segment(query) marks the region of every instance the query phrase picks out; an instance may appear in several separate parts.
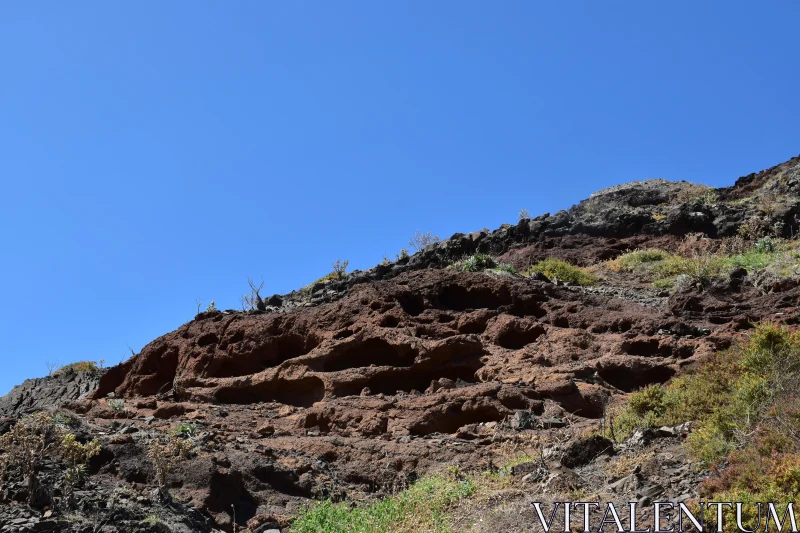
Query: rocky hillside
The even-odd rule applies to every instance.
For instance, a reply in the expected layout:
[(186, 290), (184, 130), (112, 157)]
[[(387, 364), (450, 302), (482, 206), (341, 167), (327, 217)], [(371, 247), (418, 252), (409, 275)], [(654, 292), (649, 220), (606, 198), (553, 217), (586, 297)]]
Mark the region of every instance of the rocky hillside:
[[(0, 477), (0, 531), (273, 531), (288, 531), (294, 518), (314, 500), (368, 502), (397, 493), (446, 466), (503, 474), (495, 489), (516, 512), (500, 513), (491, 498), (460, 506), (453, 531), (523, 531), (509, 516), (527, 516), (530, 500), (599, 491), (622, 502), (653, 499), (688, 501), (705, 471), (695, 469), (682, 444), (692, 424), (637, 431), (625, 440), (607, 432), (613, 408), (641, 387), (668, 382), (735, 343), (762, 320), (797, 323), (800, 290), (798, 241), (793, 240), (800, 229), (800, 157), (770, 169), (740, 178), (731, 187), (714, 189), (686, 182), (643, 181), (605, 189), (569, 209), (470, 234), (456, 234), (417, 253), (364, 271), (329, 276), (291, 294), (254, 298), (253, 311), (210, 311), (152, 342), (133, 358), (104, 372), (70, 372), (26, 382), (0, 401), (0, 433), (8, 432), (23, 416), (42, 409), (84, 444), (97, 437), (100, 449), (89, 457), (74, 496), (65, 485), (65, 457), (53, 447), (34, 471), (41, 484), (34, 499), (24, 465), (13, 464)], [(154, 457), (153, 443), (179, 442), (186, 447), (166, 470)], [(519, 462), (520, 453), (537, 460)]]

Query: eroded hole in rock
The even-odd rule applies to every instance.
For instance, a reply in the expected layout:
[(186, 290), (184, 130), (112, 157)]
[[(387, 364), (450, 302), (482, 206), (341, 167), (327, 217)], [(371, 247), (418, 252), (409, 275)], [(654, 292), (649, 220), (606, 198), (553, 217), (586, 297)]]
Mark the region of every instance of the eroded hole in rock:
[(462, 381), (468, 383), (475, 383), (479, 381), (474, 374), (484, 366), (480, 360), (480, 353), (463, 360), (456, 364), (451, 364), (444, 366), (430, 366), (407, 369), (390, 370), (376, 374), (368, 380), (367, 386), (373, 394), (383, 393), (389, 395), (394, 395), (400, 392), (409, 392), (413, 390), (423, 391), (429, 387), (433, 381), (443, 378), (449, 379), (455, 382)]
[(614, 322), (610, 327), (610, 331), (615, 332), (625, 332), (629, 331), (632, 327), (632, 322), (627, 319), (621, 319)]
[(327, 358), (323, 364), (323, 371), (330, 372), (363, 367), (368, 367), (372, 365), (381, 366), (408, 367), (412, 365), (417, 355), (416, 351), (407, 346), (395, 346), (380, 338), (372, 338), (364, 341), (339, 348)]
[[(539, 401), (535, 391), (517, 391), (501, 390), (498, 396), (498, 400), (506, 407), (513, 410), (523, 410), (530, 409), (539, 414), (543, 409), (543, 402)], [(536, 401), (531, 400), (536, 399)]]
[(238, 523), (244, 523), (255, 515), (258, 506), (250, 493), (246, 489), (242, 474), (234, 469), (225, 473), (217, 471), (212, 475), (209, 490), (209, 494), (205, 502), (209, 510), (213, 512), (225, 512), (230, 514), (233, 509)]
[(511, 303), (511, 298), (506, 287), (501, 287), (497, 292), (485, 287), (469, 288), (469, 289), (459, 285), (451, 285), (443, 288), (439, 295), (439, 303), (446, 309), (457, 311), (463, 311), (469, 309), (496, 309), (504, 305)]
[(676, 372), (671, 368), (666, 366), (654, 366), (641, 368), (632, 368), (628, 366), (616, 365), (605, 365), (597, 369), (598, 375), (609, 384), (625, 392), (631, 392), (645, 386), (653, 384), (662, 384), (668, 381)]
[(242, 330), (238, 330), (232, 335), (228, 341), (229, 344), (235, 344), (244, 340), (244, 331)]
[(333, 337), (334, 339), (339, 340), (345, 339), (350, 337), (355, 333), (351, 330), (349, 329), (345, 329), (336, 333)]
[(509, 311), (512, 315), (520, 317), (533, 316), (537, 318), (543, 318), (547, 313), (547, 311), (541, 307), (540, 302), (530, 299), (521, 299), (515, 301)]
[(455, 335), (455, 331), (441, 329), (441, 326), (437, 327), (434, 327), (423, 324), (414, 327), (414, 336), (418, 338), (428, 338), (443, 339), (451, 337)]
[(394, 328), (398, 326), (400, 322), (398, 318), (392, 315), (384, 315), (381, 319), (379, 324), (381, 327)]
[(282, 336), (265, 339), (262, 344), (257, 345), (255, 340), (251, 343), (237, 343), (227, 357), (218, 357), (212, 362), (207, 375), (214, 377), (235, 377), (253, 374), (278, 365), (288, 360), (308, 354), (312, 350), (318, 345), (318, 341), (313, 335), (303, 336), (296, 334), (288, 334)]
[(299, 485), (299, 476), (293, 471), (276, 468), (272, 463), (267, 464), (261, 464), (252, 470), (253, 476), (260, 481), (268, 485), (278, 492), (292, 496), (307, 498), (313, 497), (310, 489)]
[(425, 435), (433, 433), (453, 433), (465, 425), (487, 422), (497, 422), (503, 420), (507, 414), (506, 410), (491, 404), (481, 405), (470, 407), (457, 403), (451, 403), (439, 411), (431, 411), (421, 420), (413, 424), (409, 428), (410, 433), (414, 435)]
[(113, 452), (106, 447), (102, 447), (97, 455), (91, 458), (89, 462), (87, 472), (89, 475), (93, 475), (99, 472), (101, 468), (112, 463), (116, 457)]
[(146, 484), (148, 481), (148, 476), (146, 471), (142, 469), (138, 468), (132, 468), (130, 469), (125, 469), (121, 472), (121, 476), (125, 481), (129, 483), (133, 483)]
[(520, 349), (533, 342), (544, 333), (544, 329), (538, 325), (526, 329), (520, 328), (510, 328), (500, 333), (497, 338), (497, 342), (501, 347), (509, 349)]
[(198, 346), (203, 347), (213, 344), (218, 344), (219, 340), (216, 334), (212, 333), (207, 333), (199, 337), (197, 342)]
[(407, 293), (403, 293), (396, 296), (396, 298), (402, 309), (408, 314), (412, 316), (417, 316), (425, 310), (425, 303), (423, 298), (420, 294)]
[(221, 403), (238, 404), (246, 404), (264, 402), (275, 402), (298, 407), (309, 407), (324, 398), (325, 392), (324, 383), (318, 378), (309, 376), (298, 380), (283, 380), (265, 381), (260, 383), (238, 387), (222, 387), (216, 393), (216, 400)]
[(629, 355), (640, 356), (653, 356), (659, 354), (659, 339), (650, 339), (642, 340), (624, 341), (621, 346), (621, 350)]
[(458, 327), (458, 331), (463, 334), (482, 334), (486, 329), (489, 316), (479, 316), (477, 317), (471, 317), (459, 322)]
[(366, 472), (348, 471), (343, 479), (348, 483), (364, 486), (368, 492), (375, 492), (380, 486), (379, 482), (378, 482)]
[(694, 355), (694, 350), (695, 350), (694, 346), (690, 345), (683, 345), (678, 348), (674, 353), (674, 355), (682, 359), (688, 358)]
[(719, 325), (721, 324), (725, 324), (731, 321), (733, 317), (726, 316), (722, 315), (724, 316), (712, 316), (708, 317), (708, 321), (713, 324)]

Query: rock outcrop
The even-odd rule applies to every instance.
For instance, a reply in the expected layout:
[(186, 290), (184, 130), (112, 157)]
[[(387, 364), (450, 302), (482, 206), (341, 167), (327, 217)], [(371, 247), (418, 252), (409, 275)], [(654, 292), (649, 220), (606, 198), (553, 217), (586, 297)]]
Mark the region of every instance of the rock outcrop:
[(29, 379), (12, 389), (6, 396), (0, 397), (0, 417), (18, 417), (55, 406), (67, 401), (82, 399), (95, 392), (99, 383), (103, 371), (78, 371), (68, 368), (47, 377)]

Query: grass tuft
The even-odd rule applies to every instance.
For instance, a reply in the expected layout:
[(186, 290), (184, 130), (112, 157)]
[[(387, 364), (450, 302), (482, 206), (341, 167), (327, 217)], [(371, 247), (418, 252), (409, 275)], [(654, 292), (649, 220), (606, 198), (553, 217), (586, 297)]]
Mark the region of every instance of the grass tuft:
[(516, 269), (511, 265), (503, 263), (498, 263), (494, 258), (487, 254), (478, 253), (452, 264), (448, 268), (463, 272), (505, 272), (513, 274), (517, 273)]
[(577, 285), (591, 285), (597, 281), (595, 277), (585, 269), (575, 266), (565, 261), (554, 258), (548, 258), (537, 263), (525, 271), (523, 275), (529, 276), (538, 272), (543, 274), (550, 279), (557, 278), (562, 281)]
[(55, 375), (60, 374), (66, 371), (71, 369), (77, 372), (95, 372), (100, 370), (98, 364), (93, 361), (79, 361), (64, 366), (54, 372)]

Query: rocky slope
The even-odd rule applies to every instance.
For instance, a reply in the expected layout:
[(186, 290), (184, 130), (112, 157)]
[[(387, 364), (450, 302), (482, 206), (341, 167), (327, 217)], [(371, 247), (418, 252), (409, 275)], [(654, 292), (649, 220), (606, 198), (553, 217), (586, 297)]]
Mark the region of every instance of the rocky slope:
[[(636, 248), (684, 249), (692, 238), (718, 244), (736, 236), (751, 240), (766, 234), (791, 239), (800, 228), (800, 157), (773, 168), (741, 178), (731, 187), (714, 190), (686, 182), (646, 181), (611, 187), (568, 209), (488, 231), (455, 235), (405, 259), (266, 299), (263, 310), (208, 312), (146, 346), (140, 354), (100, 375), (77, 372), (27, 382), (0, 400), (0, 434), (22, 415), (59, 404), (85, 438), (100, 435), (103, 451), (89, 464), (90, 479), (73, 522), (30, 510), (23, 505), (24, 486), (7, 482), (0, 498), (0, 531), (89, 531), (100, 522), (102, 531), (230, 531), (249, 523), (254, 531), (287, 528), (292, 515), (314, 498), (370, 499), (400, 489), (430, 470), (457, 463), (465, 468), (492, 468), (501, 450), (547, 440), (550, 459), (590, 447), (579, 435), (600, 425), (607, 406), (644, 385), (664, 382), (730, 344), (760, 319), (797, 323), (800, 290), (795, 276), (765, 282), (756, 272), (736, 270), (724, 278), (666, 291), (636, 277), (602, 269), (603, 262)], [(556, 465), (545, 459), (535, 472), (517, 471), (533, 495), (601, 486), (621, 501), (659, 496), (689, 498), (697, 481), (678, 445), (687, 428), (665, 428), (660, 434), (642, 435), (616, 449), (615, 463), (633, 448), (651, 454), (651, 462), (610, 482), (604, 466), (610, 459), (606, 453)], [(573, 287), (556, 279), (503, 272), (462, 272), (446, 267), (475, 252), (490, 254), (519, 270), (552, 256), (597, 269), (598, 284)], [(180, 424), (191, 425), (193, 452), (170, 476), (177, 503), (161, 507), (149, 495), (155, 474), (144, 450), (154, 435), (168, 433)], [(527, 510), (524, 490), (517, 503)], [(57, 464), (43, 470), (56, 476)]]
[(0, 417), (12, 417), (16, 418), (49, 408), (65, 401), (83, 399), (96, 391), (103, 371), (77, 371), (67, 368), (48, 377), (29, 379), (12, 389), (6, 396), (0, 397)]

